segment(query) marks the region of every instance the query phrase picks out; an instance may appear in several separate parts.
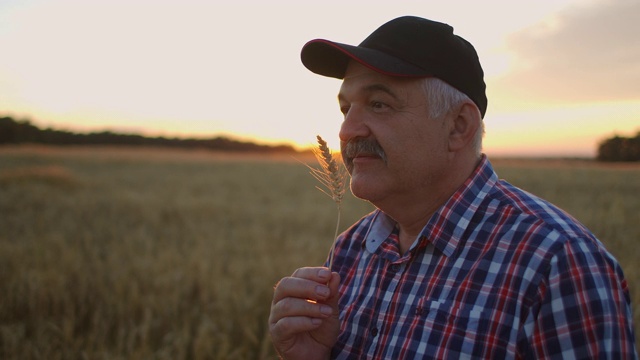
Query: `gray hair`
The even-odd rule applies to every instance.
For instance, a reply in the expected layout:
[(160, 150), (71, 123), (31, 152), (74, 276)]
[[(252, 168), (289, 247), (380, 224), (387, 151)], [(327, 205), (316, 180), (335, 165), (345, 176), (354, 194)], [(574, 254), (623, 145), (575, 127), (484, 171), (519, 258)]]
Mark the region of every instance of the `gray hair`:
[[(433, 77), (429, 77), (424, 80), (423, 86), (427, 100), (429, 115), (431, 119), (440, 119), (451, 111), (465, 101), (472, 101), (468, 96), (440, 79)], [(482, 139), (485, 131), (484, 126), (484, 122), (481, 120), (480, 126), (474, 137), (472, 145), (478, 157), (482, 152)], [(479, 116), (481, 111), (476, 107)]]

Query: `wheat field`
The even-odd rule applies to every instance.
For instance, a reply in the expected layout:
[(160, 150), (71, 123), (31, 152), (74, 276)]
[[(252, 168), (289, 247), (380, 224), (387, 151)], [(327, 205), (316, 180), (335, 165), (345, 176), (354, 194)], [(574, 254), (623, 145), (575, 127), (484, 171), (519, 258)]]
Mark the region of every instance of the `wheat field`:
[[(95, 147), (85, 148), (51, 148), (35, 146), (0, 147), (0, 359), (275, 359), (266, 329), (273, 284), (298, 267), (323, 263), (335, 232), (335, 203), (314, 188), (317, 184), (305, 166), (290, 156), (270, 157), (173, 150)], [(622, 264), (631, 288), (636, 326), (640, 321), (640, 270), (636, 267), (640, 254), (640, 165), (605, 165), (582, 161), (508, 161), (493, 161), (500, 176), (561, 206), (590, 227)], [(346, 195), (342, 205), (343, 229), (371, 210), (371, 205)]]

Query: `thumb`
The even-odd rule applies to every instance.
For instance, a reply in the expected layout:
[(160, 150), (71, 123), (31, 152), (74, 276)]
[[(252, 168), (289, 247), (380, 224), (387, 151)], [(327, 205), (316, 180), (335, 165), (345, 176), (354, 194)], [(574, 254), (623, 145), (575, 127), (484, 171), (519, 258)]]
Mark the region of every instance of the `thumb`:
[(334, 309), (334, 314), (338, 314), (338, 304), (340, 296), (339, 292), (339, 288), (341, 279), (340, 275), (336, 272), (333, 272), (329, 281), (327, 285), (328, 285), (330, 291), (330, 295), (327, 299), (325, 303), (330, 306)]

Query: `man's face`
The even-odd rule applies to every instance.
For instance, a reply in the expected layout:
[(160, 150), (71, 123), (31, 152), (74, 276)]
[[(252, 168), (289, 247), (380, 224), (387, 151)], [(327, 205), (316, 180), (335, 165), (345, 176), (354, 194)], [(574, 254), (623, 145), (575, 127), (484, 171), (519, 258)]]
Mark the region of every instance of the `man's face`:
[(378, 206), (390, 201), (405, 201), (437, 182), (447, 163), (447, 128), (443, 119), (430, 119), (422, 79), (406, 79), (386, 76), (373, 71), (353, 61), (348, 68), (338, 96), (341, 110), (344, 115), (344, 121), (341, 127), (340, 135), (343, 158), (351, 176), (351, 189), (355, 196), (368, 200)]

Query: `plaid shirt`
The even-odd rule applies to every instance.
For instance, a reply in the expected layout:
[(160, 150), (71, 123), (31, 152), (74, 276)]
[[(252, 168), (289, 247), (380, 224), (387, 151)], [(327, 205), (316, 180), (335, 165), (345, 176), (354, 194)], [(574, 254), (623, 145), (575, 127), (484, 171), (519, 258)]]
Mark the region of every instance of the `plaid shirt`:
[(393, 220), (380, 211), (375, 211), (362, 219), (340, 236), (336, 248), (334, 267), (342, 276), (340, 306), (341, 332), (332, 353), (334, 359), (427, 359), (492, 358), (623, 359), (637, 358), (628, 287), (618, 263), (586, 228), (560, 209), (499, 179), (485, 156), (482, 162), (471, 177), (431, 218), (410, 250), (404, 255), (398, 252), (398, 228)]

